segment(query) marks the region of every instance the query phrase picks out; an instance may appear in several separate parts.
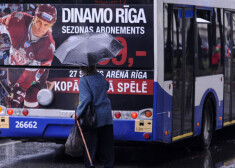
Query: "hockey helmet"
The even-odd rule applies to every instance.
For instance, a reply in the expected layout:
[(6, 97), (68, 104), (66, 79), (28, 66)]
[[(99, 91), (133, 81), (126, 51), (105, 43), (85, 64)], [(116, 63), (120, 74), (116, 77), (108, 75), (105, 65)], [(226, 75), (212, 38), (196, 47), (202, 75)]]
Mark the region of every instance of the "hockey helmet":
[(42, 5), (41, 5), (37, 8), (35, 12), (35, 16), (39, 17), (40, 19), (44, 19), (43, 20), (48, 22), (49, 23), (54, 24), (56, 22), (57, 16), (57, 11), (55, 7), (48, 4), (44, 4)]

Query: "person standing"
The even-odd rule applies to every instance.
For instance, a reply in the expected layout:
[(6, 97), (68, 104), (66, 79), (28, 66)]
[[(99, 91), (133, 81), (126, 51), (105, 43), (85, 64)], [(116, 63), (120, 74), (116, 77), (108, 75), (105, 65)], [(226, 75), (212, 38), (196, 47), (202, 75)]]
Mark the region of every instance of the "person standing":
[[(86, 108), (91, 102), (94, 107), (96, 115), (96, 127), (93, 129), (84, 130), (83, 132), (91, 157), (92, 161), (95, 161), (95, 154), (97, 150), (101, 156), (101, 160), (103, 163), (105, 168), (112, 168), (114, 163), (114, 147), (113, 128), (113, 124), (111, 107), (111, 103), (108, 97), (106, 92), (108, 91), (109, 87), (109, 83), (105, 79), (103, 75), (96, 71), (96, 66), (95, 65), (88, 67), (81, 67), (83, 77), (80, 78), (79, 85), (79, 104), (76, 109), (77, 119), (84, 113), (86, 112)], [(87, 155), (85, 152), (84, 160), (86, 168), (90, 168), (90, 163)]]
[[(10, 37), (11, 43), (10, 53), (9, 58), (9, 65), (32, 66), (50, 66), (54, 57), (55, 43), (51, 33), (51, 29), (56, 21), (57, 17), (57, 11), (55, 7), (48, 4), (43, 4), (36, 9), (34, 17), (24, 12), (14, 12), (4, 17), (0, 18), (0, 34), (6, 33)], [(21, 68), (17, 69), (13, 69), (9, 68), (7, 74), (8, 72), (8, 83), (11, 90), (11, 95), (7, 97), (7, 101), (8, 107), (16, 108), (23, 106), (29, 108), (38, 108), (39, 106), (37, 99), (37, 94), (40, 90), (46, 86), (46, 81), (49, 71), (44, 69)]]

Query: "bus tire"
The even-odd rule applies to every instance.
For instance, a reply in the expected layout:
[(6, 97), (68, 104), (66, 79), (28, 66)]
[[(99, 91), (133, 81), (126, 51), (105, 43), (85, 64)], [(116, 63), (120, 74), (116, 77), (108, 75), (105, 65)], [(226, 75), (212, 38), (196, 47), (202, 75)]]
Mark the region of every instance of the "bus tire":
[(207, 99), (203, 107), (203, 113), (202, 122), (202, 126), (200, 140), (200, 145), (202, 149), (209, 149), (210, 146), (212, 141), (213, 133), (213, 109), (212, 104), (210, 100), (211, 99)]

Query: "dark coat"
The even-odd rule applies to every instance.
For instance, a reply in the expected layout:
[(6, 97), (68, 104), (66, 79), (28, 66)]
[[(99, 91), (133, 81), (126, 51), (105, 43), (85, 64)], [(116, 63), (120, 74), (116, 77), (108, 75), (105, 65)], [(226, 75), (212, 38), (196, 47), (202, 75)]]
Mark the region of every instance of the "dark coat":
[[(113, 124), (111, 106), (111, 104), (106, 92), (109, 88), (109, 84), (101, 74), (97, 72), (97, 73), (85, 76), (80, 78), (79, 85), (79, 105), (77, 106), (76, 113), (79, 117), (85, 110), (87, 106), (92, 100), (92, 96), (93, 95), (93, 104), (95, 108), (97, 125), (96, 127), (99, 127)], [(90, 91), (85, 79), (83, 78), (86, 78), (89, 84), (92, 94), (92, 95), (91, 95)]]

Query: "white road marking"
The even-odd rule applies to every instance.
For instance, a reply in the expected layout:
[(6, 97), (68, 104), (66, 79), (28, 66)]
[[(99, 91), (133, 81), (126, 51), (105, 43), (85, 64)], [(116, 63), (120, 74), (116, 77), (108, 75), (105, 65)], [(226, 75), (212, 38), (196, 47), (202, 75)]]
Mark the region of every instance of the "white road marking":
[(12, 142), (8, 142), (1, 144), (0, 145), (1, 146), (11, 145), (14, 144), (21, 143), (21, 141), (14, 141)]

